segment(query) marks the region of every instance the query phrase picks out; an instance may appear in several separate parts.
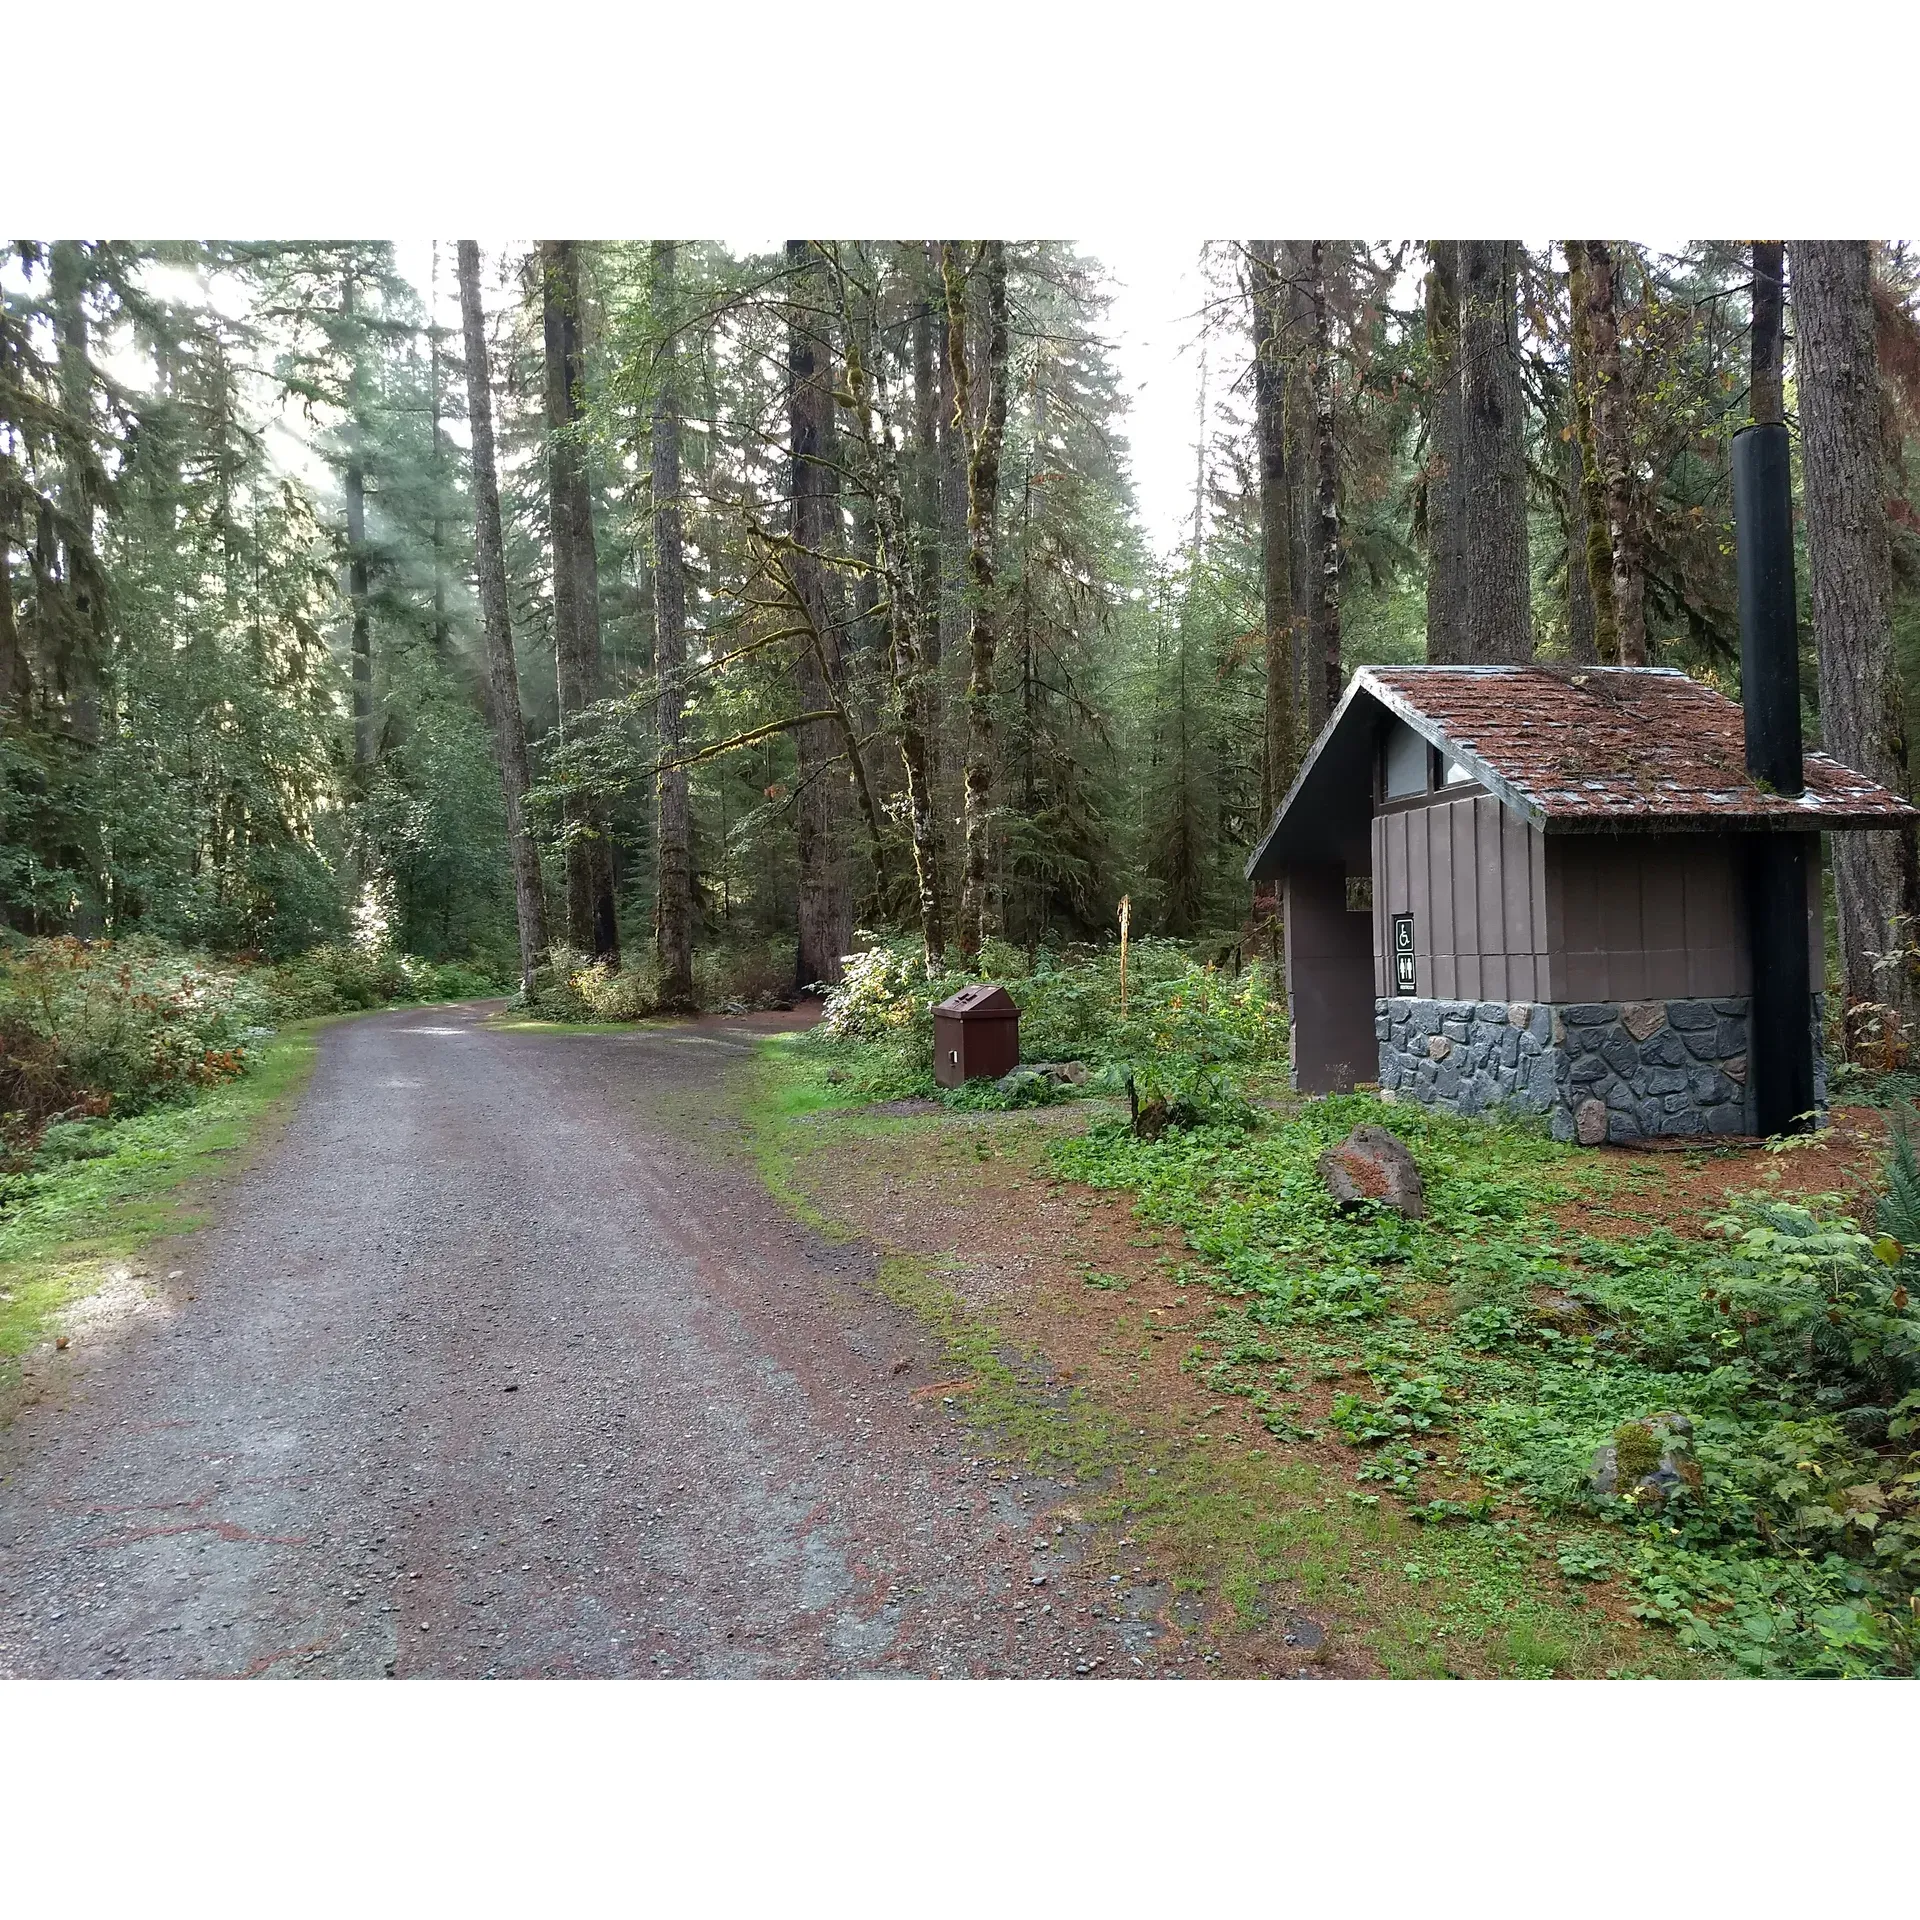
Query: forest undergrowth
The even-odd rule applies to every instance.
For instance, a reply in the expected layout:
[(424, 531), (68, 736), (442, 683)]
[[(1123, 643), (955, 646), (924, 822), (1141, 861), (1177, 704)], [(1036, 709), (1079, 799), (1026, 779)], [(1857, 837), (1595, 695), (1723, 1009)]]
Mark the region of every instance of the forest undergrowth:
[(54, 1314), (99, 1282), (107, 1262), (182, 1224), (176, 1191), (241, 1149), (263, 1116), (299, 1089), (315, 1050), (301, 1029), (314, 1019), (394, 1004), (441, 1001), (500, 991), (486, 970), (343, 946), (320, 948), (276, 965), (253, 965), (188, 953), (151, 939), (89, 942), (63, 937), (0, 945), (0, 1364), (10, 1363), (43, 1337)]
[[(1471, 1120), (1362, 1095), (1272, 1100), (1283, 1024), (1258, 975), (1218, 976), (1172, 948), (1146, 956), (1138, 1003), (1119, 1018), (1113, 958), (1006, 982), (1022, 1005), (1024, 1054), (1087, 1060), (1094, 1087), (1144, 1082), (1191, 1097), (1154, 1139), (1108, 1107), (1046, 1145), (1055, 1176), (1132, 1196), (1139, 1220), (1178, 1231), (1216, 1308), (1185, 1362), (1210, 1393), (1244, 1402), (1283, 1449), (1338, 1443), (1356, 1508), (1391, 1505), (1436, 1544), (1489, 1530), (1533, 1539), (1564, 1584), (1624, 1598), (1634, 1617), (1717, 1666), (1762, 1676), (1911, 1674), (1920, 1645), (1920, 1311), (1920, 1186), (1908, 1120), (1895, 1127), (1878, 1213), (1840, 1195), (1736, 1193), (1694, 1233), (1657, 1225), (1618, 1239), (1596, 1229), (1625, 1178), (1620, 1159), (1553, 1143), (1536, 1124)], [(880, 949), (855, 964), (805, 1049), (824, 1098), (853, 1103), (930, 1092), (928, 1005), (949, 983), (922, 984)], [(1428, 1215), (1415, 1223), (1374, 1204), (1340, 1212), (1315, 1172), (1319, 1155), (1361, 1121), (1390, 1128), (1413, 1150), (1427, 1186)], [(944, 1098), (957, 1107), (1014, 1104), (1027, 1094), (983, 1083)]]

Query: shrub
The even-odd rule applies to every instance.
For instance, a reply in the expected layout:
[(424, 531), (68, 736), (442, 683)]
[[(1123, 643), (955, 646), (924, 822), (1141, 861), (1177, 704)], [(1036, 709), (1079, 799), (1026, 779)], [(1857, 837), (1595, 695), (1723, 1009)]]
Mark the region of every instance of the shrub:
[(753, 944), (706, 948), (695, 954), (693, 967), (695, 1003), (705, 1009), (736, 1012), (791, 1006), (795, 998), (796, 950), (792, 940), (774, 940)]
[(173, 952), (151, 941), (87, 942), (66, 936), (28, 942), (0, 959), (0, 1109), (24, 1118), (29, 1129), (63, 1111), (132, 1113), (245, 1071), (252, 1046), (269, 1031), (274, 1009), (249, 971)]
[(383, 948), (371, 950), (355, 945), (337, 944), (320, 947), (263, 971), (261, 976), (276, 1017), (283, 1021), (366, 1010), (390, 1004), (476, 998), (499, 994), (512, 983), (486, 962), (431, 962)]
[(829, 992), (815, 1044), (853, 1048), (867, 1055), (850, 1076), (859, 1084), (890, 1085), (929, 1073), (933, 1006), (974, 979), (1002, 983), (1021, 1011), (1021, 1049), (1024, 1060), (1078, 1061), (1113, 1070), (1114, 1091), (1131, 1070), (1144, 1096), (1184, 1101), (1197, 1112), (1224, 1119), (1245, 1113), (1238, 1088), (1227, 1082), (1278, 1064), (1286, 1035), (1285, 1016), (1266, 968), (1255, 964), (1234, 977), (1200, 964), (1176, 941), (1142, 940), (1129, 951), (1127, 1016), (1120, 1016), (1118, 949), (1085, 949), (1059, 960), (1042, 950), (1031, 973), (1019, 951), (1001, 941), (986, 942), (978, 970), (947, 969), (929, 979), (917, 943), (863, 935), (867, 945), (846, 960), (843, 982)]

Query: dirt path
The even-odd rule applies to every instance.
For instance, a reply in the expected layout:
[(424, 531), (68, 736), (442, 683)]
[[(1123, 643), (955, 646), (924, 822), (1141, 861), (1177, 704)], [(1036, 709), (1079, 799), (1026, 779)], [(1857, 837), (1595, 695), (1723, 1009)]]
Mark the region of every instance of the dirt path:
[(770, 1022), (753, 1017), (607, 1036), (488, 1029), (480, 1006), (401, 1011), (332, 1028), (305, 1100), (266, 1159), (234, 1181), (217, 1225), (177, 1254), (167, 1301), (112, 1334), (84, 1335), (42, 1368), (41, 1401), (0, 1436), (0, 1673), (15, 1675), (729, 1675), (1138, 1673), (1154, 1668), (1153, 1595), (1130, 1607), (1074, 1572), (1078, 1529), (1068, 1488), (990, 1470), (938, 1394), (935, 1358), (917, 1324), (874, 1291), (866, 1255), (824, 1246), (781, 1213), (752, 1174), (701, 1145), (701, 1114), (718, 1115), (721, 1077)]

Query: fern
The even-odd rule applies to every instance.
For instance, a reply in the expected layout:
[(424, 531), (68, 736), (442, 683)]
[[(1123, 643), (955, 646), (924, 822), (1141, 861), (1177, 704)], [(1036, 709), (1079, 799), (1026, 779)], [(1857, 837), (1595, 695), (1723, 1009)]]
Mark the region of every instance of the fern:
[(1916, 1157), (1915, 1136), (1920, 1130), (1920, 1114), (1910, 1105), (1902, 1105), (1890, 1130), (1892, 1146), (1885, 1170), (1889, 1189), (1879, 1203), (1878, 1218), (1881, 1228), (1908, 1248), (1920, 1249), (1920, 1157)]

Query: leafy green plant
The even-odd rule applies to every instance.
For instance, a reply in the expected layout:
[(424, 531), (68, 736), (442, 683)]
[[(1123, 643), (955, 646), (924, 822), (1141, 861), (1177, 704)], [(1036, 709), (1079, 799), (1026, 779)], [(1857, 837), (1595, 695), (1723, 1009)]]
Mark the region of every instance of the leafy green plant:
[[(1208, 1128), (1147, 1141), (1106, 1120), (1052, 1146), (1056, 1167), (1093, 1185), (1129, 1188), (1144, 1220), (1180, 1227), (1223, 1305), (1210, 1381), (1262, 1408), (1304, 1359), (1335, 1389), (1327, 1426), (1358, 1453), (1357, 1482), (1387, 1490), (1416, 1522), (1495, 1522), (1499, 1504), (1523, 1501), (1550, 1524), (1572, 1526), (1563, 1574), (1589, 1580), (1610, 1567), (1631, 1582), (1645, 1617), (1742, 1672), (1826, 1674), (1911, 1671), (1920, 1545), (1920, 1336), (1910, 1299), (1914, 1174), (1897, 1135), (1889, 1160), (1887, 1205), (1869, 1234), (1834, 1202), (1741, 1198), (1700, 1238), (1657, 1228), (1607, 1242), (1555, 1227), (1550, 1216), (1577, 1176), (1566, 1151), (1528, 1131), (1338, 1095), (1266, 1118), (1245, 1134)], [(1428, 1217), (1415, 1223), (1383, 1210), (1337, 1211), (1314, 1173), (1317, 1155), (1362, 1119), (1393, 1129), (1413, 1150), (1427, 1185)], [(1428, 1434), (1446, 1431), (1455, 1470), (1484, 1489), (1427, 1496)], [(1596, 1454), (1616, 1448), (1615, 1492), (1596, 1491)]]
[(181, 954), (150, 941), (90, 942), (61, 937), (24, 943), (0, 956), (0, 1108), (21, 1116), (29, 1129), (60, 1112), (136, 1112), (244, 1072), (252, 1049), (270, 1028), (272, 1005), (246, 970)]

